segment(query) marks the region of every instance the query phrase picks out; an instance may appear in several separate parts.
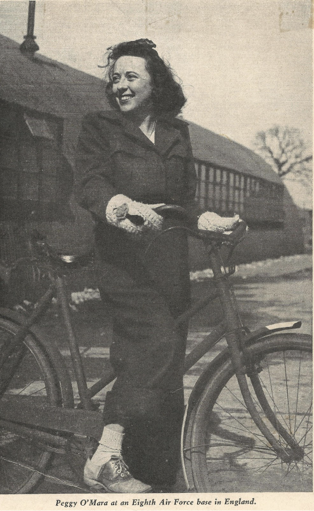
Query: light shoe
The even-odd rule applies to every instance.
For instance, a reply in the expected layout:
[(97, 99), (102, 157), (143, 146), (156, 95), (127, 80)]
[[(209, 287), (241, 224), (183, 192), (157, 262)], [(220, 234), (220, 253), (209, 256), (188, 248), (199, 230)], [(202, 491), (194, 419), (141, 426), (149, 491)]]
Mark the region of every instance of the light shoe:
[(84, 482), (90, 487), (94, 489), (101, 489), (107, 492), (118, 493), (146, 493), (152, 491), (152, 487), (132, 477), (122, 457), (123, 456), (112, 456), (110, 460), (102, 466), (98, 466), (93, 463), (91, 459), (88, 459), (84, 468)]

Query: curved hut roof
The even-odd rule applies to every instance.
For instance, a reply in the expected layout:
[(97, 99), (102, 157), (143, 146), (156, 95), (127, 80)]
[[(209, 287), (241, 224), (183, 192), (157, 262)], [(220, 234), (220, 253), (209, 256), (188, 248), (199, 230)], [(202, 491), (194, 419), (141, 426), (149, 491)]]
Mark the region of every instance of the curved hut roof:
[(32, 56), (27, 56), (20, 51), (20, 44), (0, 34), (0, 98), (8, 102), (17, 104), (29, 109), (39, 112), (54, 115), (64, 119), (63, 150), (66, 157), (71, 161), (73, 157), (73, 149), (76, 143), (80, 127), (82, 117), (89, 111), (107, 108), (103, 81), (97, 78), (39, 54)]
[[(33, 56), (27, 56), (20, 51), (20, 44), (0, 34), (0, 98), (8, 102), (17, 104), (38, 112), (55, 115), (64, 119), (63, 146), (63, 152), (70, 162), (73, 162), (74, 149), (79, 132), (82, 118), (87, 112), (109, 108), (105, 97), (103, 81), (86, 73), (82, 72), (37, 53)], [(195, 158), (222, 167), (234, 170), (257, 177), (261, 177), (275, 183), (281, 183), (280, 178), (263, 159), (247, 148), (196, 124), (189, 122), (192, 145)]]

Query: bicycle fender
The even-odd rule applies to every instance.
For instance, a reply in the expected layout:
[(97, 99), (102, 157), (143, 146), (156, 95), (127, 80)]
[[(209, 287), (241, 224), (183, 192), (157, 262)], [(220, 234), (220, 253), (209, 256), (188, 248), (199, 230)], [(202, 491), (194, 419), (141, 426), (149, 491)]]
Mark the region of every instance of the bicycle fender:
[[(64, 401), (64, 406), (70, 408), (74, 407), (74, 402), (73, 391), (70, 377), (63, 358), (57, 347), (55, 345), (45, 334), (40, 328), (34, 325), (29, 328), (29, 331), (48, 355), (51, 360), (58, 379), (61, 384), (62, 397)], [(27, 319), (21, 314), (10, 309), (0, 308), (0, 318), (7, 319), (18, 325), (25, 325)]]
[(268, 325), (250, 333), (245, 339), (245, 342), (248, 343), (252, 341), (252, 340), (256, 340), (261, 338), (265, 336), (273, 334), (273, 333), (285, 330), (296, 329), (300, 328), (302, 326), (302, 322), (300, 321), (292, 321), (290, 322), (284, 322), (272, 324)]

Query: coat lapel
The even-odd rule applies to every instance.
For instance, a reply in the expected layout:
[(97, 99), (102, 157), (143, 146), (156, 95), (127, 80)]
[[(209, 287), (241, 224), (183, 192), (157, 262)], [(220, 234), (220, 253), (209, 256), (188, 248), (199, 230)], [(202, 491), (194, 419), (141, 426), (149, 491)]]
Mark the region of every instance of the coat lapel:
[(118, 111), (105, 111), (100, 113), (101, 115), (112, 122), (120, 125), (123, 131), (126, 136), (142, 146), (148, 146), (156, 149), (154, 144), (144, 135), (142, 131), (126, 118)]
[(158, 151), (162, 156), (166, 157), (167, 155), (173, 148), (181, 139), (179, 130), (175, 129), (173, 125), (161, 119), (157, 123), (155, 137), (155, 144)]
[(151, 149), (153, 149), (164, 157), (168, 154), (181, 139), (180, 130), (175, 127), (171, 121), (166, 118), (161, 118), (157, 121), (155, 137), (155, 144), (152, 143), (143, 133), (140, 129), (134, 126), (134, 124), (127, 119), (118, 111), (107, 111), (101, 112), (101, 115), (115, 124), (120, 124), (123, 129), (125, 135), (129, 138), (141, 145), (147, 146)]

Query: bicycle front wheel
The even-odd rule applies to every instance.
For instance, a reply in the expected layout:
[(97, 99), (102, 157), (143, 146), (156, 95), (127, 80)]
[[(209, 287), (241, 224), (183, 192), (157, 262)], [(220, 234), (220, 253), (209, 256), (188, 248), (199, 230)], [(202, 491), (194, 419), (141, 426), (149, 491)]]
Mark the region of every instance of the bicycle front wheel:
[[(22, 348), (15, 351), (4, 365), (0, 372), (1, 390), (1, 397), (9, 398), (14, 395), (35, 397), (38, 404), (60, 405), (61, 401), (59, 384), (49, 358), (37, 340), (31, 335), (27, 335)], [(53, 454), (45, 450), (45, 446), (13, 432), (3, 426), (0, 430), (0, 494), (27, 493), (32, 491), (38, 483)], [(16, 324), (8, 320), (0, 319), (0, 354), (12, 342), (19, 328)]]
[[(244, 403), (230, 358), (220, 366), (209, 381), (198, 402), (191, 431), (191, 466), (195, 489), (199, 492), (291, 492), (312, 491), (312, 339), (307, 334), (277, 334), (260, 340), (255, 344), (248, 348), (252, 360), (260, 370), (259, 376), (261, 384), (269, 404), (277, 418), (304, 451), (301, 459), (286, 463), (281, 460), (254, 423)], [(289, 446), (268, 421), (249, 380), (249, 386), (256, 406), (262, 418), (281, 445), (289, 451)]]

